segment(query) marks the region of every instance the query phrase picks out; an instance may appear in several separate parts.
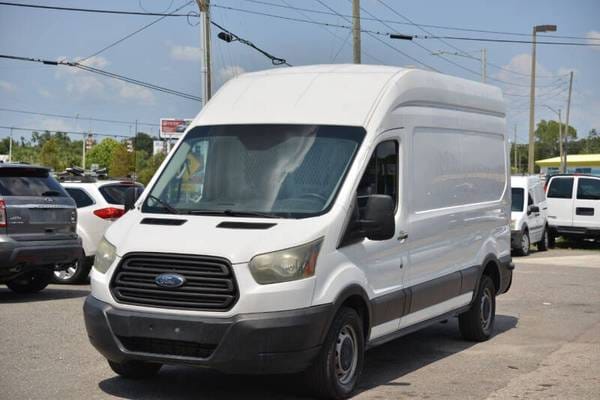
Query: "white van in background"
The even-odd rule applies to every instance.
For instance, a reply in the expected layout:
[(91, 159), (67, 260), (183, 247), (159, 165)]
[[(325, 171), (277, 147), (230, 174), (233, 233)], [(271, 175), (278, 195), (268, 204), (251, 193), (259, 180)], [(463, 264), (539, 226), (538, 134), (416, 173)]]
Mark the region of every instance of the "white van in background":
[(464, 338), (481, 342), (493, 335), (496, 296), (510, 289), (513, 268), (510, 252), (510, 194), (504, 102), (500, 88), (422, 70), (362, 65), (326, 65), (280, 69), (244, 74), (227, 82), (202, 110), (148, 185), (134, 207), (108, 229), (97, 251), (91, 276), (92, 292), (83, 305), (88, 338), (119, 375), (132, 378), (151, 377), (165, 364), (195, 365), (235, 373), (287, 373), (304, 371), (309, 386), (320, 398), (348, 398), (358, 384), (366, 349), (456, 315)]
[(530, 246), (532, 243), (536, 244), (539, 251), (544, 251), (548, 249), (549, 245), (549, 241), (547, 219), (547, 203), (542, 180), (537, 176), (511, 176), (512, 201), (511, 218), (511, 241), (512, 247), (519, 255), (526, 256), (530, 253)]
[(569, 175), (555, 175), (550, 178), (547, 186), (548, 208), (548, 220), (550, 228), (550, 239), (552, 244), (556, 236), (562, 236), (572, 239), (593, 239), (600, 240), (600, 177), (596, 176), (567, 174)]

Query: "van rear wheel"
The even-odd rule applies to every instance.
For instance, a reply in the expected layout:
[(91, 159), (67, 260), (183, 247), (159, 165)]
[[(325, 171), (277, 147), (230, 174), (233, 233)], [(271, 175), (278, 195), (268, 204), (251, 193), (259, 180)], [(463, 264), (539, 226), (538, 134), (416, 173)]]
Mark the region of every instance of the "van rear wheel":
[(537, 243), (537, 247), (538, 251), (546, 251), (550, 248), (549, 239), (549, 232), (547, 228), (544, 228), (544, 231), (541, 240)]
[(470, 310), (464, 313), (459, 315), (459, 327), (462, 335), (466, 340), (482, 342), (487, 340), (491, 337), (493, 330), (495, 321), (496, 293), (495, 286), (492, 280), (488, 275), (483, 275), (477, 293)]
[(362, 321), (356, 310), (345, 307), (338, 312), (333, 322), (320, 352), (313, 364), (304, 374), (307, 384), (318, 398), (329, 399), (344, 399), (350, 397), (356, 386), (362, 370), (364, 359), (365, 344)]
[(133, 379), (142, 379), (151, 377), (157, 374), (163, 364), (139, 361), (135, 360), (120, 362), (116, 362), (108, 360), (109, 365), (113, 371), (124, 378)]
[(52, 271), (48, 270), (36, 270), (25, 274), (18, 277), (13, 280), (6, 283), (7, 287), (14, 292), (23, 294), (30, 293), (35, 293), (44, 289), (51, 282), (52, 276)]

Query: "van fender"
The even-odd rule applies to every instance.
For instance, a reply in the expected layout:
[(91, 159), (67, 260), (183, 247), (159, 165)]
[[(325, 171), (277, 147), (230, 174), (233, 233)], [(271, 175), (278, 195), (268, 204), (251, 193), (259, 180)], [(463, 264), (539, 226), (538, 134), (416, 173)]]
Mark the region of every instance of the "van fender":
[(481, 264), (477, 266), (477, 279), (475, 283), (473, 294), (473, 298), (471, 304), (475, 301), (475, 296), (478, 292), (481, 281), (484, 274), (485, 269), (489, 264), (495, 271), (495, 273), (498, 278), (498, 293), (501, 285), (500, 262), (497, 256), (492, 253), (488, 253), (484, 258)]

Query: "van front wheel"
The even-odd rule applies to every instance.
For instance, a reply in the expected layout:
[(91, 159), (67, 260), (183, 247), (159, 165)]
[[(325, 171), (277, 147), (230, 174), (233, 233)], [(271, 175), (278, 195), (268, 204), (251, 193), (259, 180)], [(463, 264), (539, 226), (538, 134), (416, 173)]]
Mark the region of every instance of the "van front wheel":
[(365, 345), (362, 321), (355, 309), (343, 307), (337, 314), (327, 335), (321, 351), (309, 369), (305, 371), (306, 382), (316, 396), (325, 399), (344, 399), (349, 397), (355, 389), (363, 366)]
[(493, 331), (495, 319), (495, 308), (496, 304), (495, 300), (496, 294), (495, 286), (492, 280), (488, 275), (482, 276), (479, 288), (470, 310), (464, 313), (459, 315), (459, 327), (462, 335), (466, 340), (482, 342), (489, 339)]

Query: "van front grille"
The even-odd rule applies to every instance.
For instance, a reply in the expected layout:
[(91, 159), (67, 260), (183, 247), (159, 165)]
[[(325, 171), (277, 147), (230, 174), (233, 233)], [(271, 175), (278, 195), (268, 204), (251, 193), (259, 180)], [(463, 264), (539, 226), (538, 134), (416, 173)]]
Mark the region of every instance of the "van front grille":
[[(155, 307), (212, 311), (225, 311), (233, 307), (238, 297), (238, 291), (234, 275), (229, 261), (223, 258), (215, 257), (157, 253), (131, 253), (126, 255), (117, 267), (112, 279), (110, 289), (117, 302), (121, 303)], [(157, 276), (173, 272), (183, 278), (184, 283), (178, 287), (168, 287), (160, 286), (156, 281)]]

